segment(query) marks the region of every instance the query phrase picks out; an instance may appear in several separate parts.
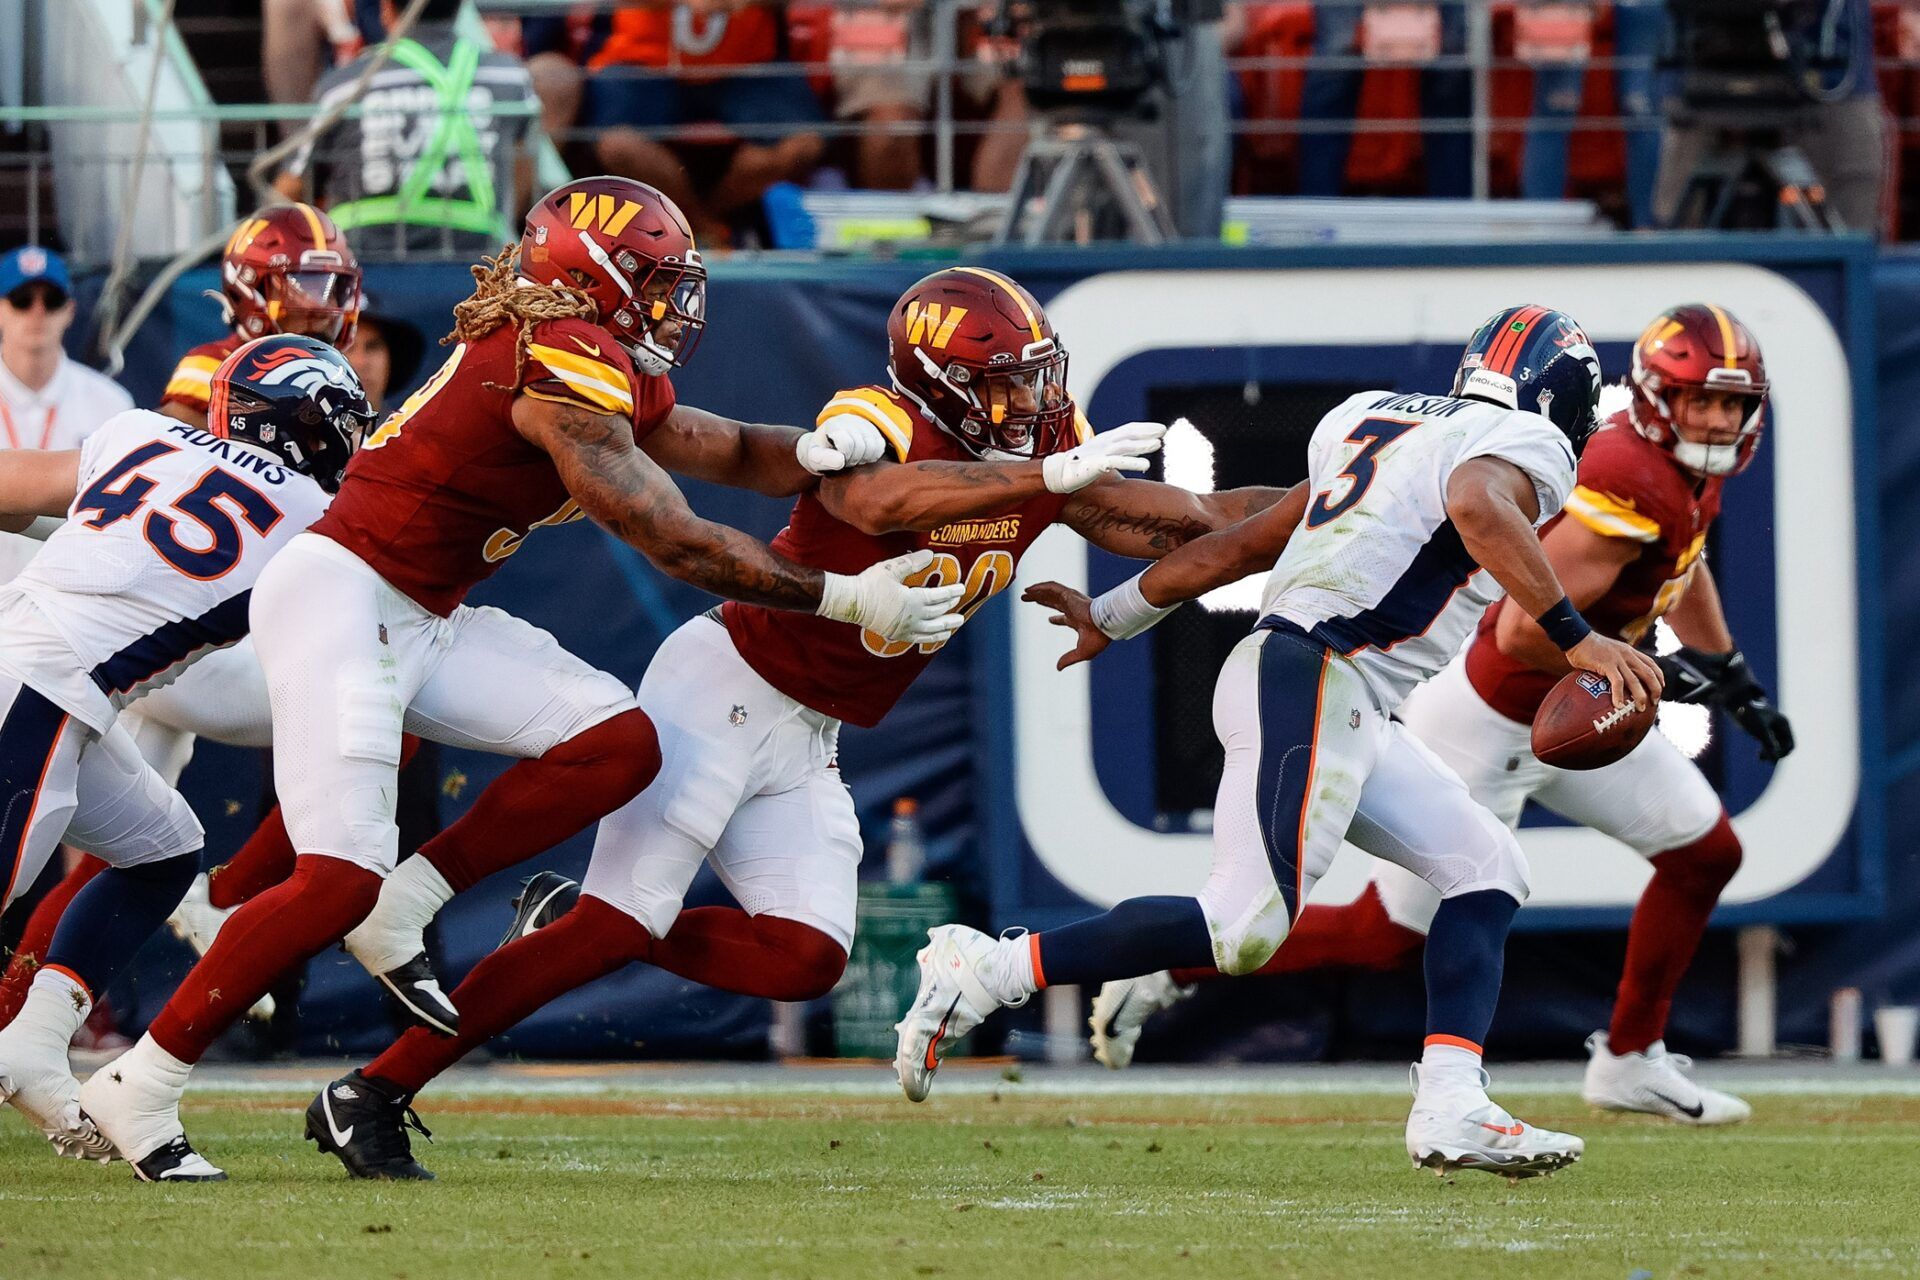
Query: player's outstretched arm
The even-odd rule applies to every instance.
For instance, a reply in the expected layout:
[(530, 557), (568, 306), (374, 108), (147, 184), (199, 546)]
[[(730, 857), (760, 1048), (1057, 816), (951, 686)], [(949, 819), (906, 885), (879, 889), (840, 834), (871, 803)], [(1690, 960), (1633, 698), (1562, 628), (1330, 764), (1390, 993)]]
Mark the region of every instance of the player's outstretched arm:
[(1698, 561), (1682, 599), (1666, 616), (1683, 647), (1658, 659), (1668, 682), (1666, 695), (1672, 700), (1721, 706), (1758, 742), (1762, 761), (1775, 762), (1794, 751), (1795, 742), (1789, 719), (1775, 706), (1731, 636), (1715, 581), (1705, 560)]
[(1289, 490), (1277, 501), (1237, 524), (1193, 539), (1167, 553), (1142, 573), (1094, 600), (1057, 582), (1038, 583), (1024, 591), (1022, 599), (1055, 610), (1053, 624), (1069, 627), (1077, 634), (1076, 646), (1057, 663), (1059, 670), (1099, 655), (1111, 640), (1129, 638), (1148, 629), (1180, 604), (1273, 566), (1303, 517), (1308, 500), (1305, 485)]
[(1643, 706), (1657, 698), (1663, 683), (1659, 668), (1649, 657), (1616, 640), (1594, 633), (1571, 603), (1532, 524), (1539, 511), (1539, 498), (1531, 477), (1517, 465), (1493, 456), (1471, 458), (1454, 469), (1447, 483), (1447, 513), (1470, 556), (1506, 589), (1513, 603), (1539, 624), (1573, 668), (1595, 672), (1610, 681), (1615, 707), (1630, 701)]
[(0, 450), (0, 530), (11, 533), (24, 532), (39, 516), (61, 516), (68, 511), (77, 493), (80, 462), (79, 450), (48, 451), (34, 449)]
[(960, 595), (960, 587), (908, 588), (900, 580), (925, 564), (909, 564), (910, 556), (876, 565), (856, 577), (828, 573), (792, 562), (748, 534), (697, 517), (669, 477), (635, 445), (627, 421), (562, 402), (522, 396), (513, 403), (513, 422), (523, 436), (550, 455), (565, 487), (591, 518), (637, 549), (665, 574), (715, 594), (749, 603), (815, 613), (876, 630), (892, 639), (925, 642), (948, 637), (962, 619), (948, 611)]
[[(1550, 565), (1575, 609), (1586, 609), (1604, 597), (1617, 580), (1621, 571), (1638, 555), (1641, 545), (1629, 539), (1600, 535), (1577, 520), (1566, 517), (1540, 538)], [(1500, 602), (1494, 637), (1500, 651), (1552, 674), (1563, 674), (1571, 668), (1562, 650), (1547, 637), (1543, 628), (1511, 600)]]
[(684, 404), (676, 404), (665, 421), (640, 444), (643, 452), (668, 471), (691, 478), (778, 497), (793, 495), (812, 485), (817, 477), (801, 463), (796, 447), (806, 433), (794, 427), (743, 423)]
[(1288, 489), (1254, 486), (1202, 495), (1174, 485), (1138, 479), (1106, 479), (1075, 493), (1062, 511), (1061, 521), (1094, 545), (1111, 553), (1137, 559), (1158, 559), (1196, 538), (1225, 529), (1276, 504), (1290, 493)]
[(1166, 428), (1159, 423), (1130, 423), (1096, 435), (1076, 448), (1031, 462), (962, 461), (927, 461), (869, 466), (823, 479), (817, 494), (834, 516), (869, 534), (931, 530), (956, 520), (999, 514), (1045, 493), (1075, 493), (1117, 473), (1147, 470), (1147, 456), (1158, 449)]

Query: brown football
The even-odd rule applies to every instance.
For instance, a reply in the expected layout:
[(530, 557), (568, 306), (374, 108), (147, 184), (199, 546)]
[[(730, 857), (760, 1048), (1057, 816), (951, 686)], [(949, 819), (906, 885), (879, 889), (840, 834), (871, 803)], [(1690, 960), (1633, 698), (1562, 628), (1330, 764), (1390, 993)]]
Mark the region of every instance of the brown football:
[(1631, 703), (1615, 709), (1608, 680), (1591, 672), (1575, 671), (1561, 679), (1549, 692), (1533, 718), (1531, 744), (1535, 756), (1544, 763), (1567, 770), (1591, 770), (1609, 765), (1625, 757), (1645, 738), (1657, 719), (1658, 701), (1637, 711)]

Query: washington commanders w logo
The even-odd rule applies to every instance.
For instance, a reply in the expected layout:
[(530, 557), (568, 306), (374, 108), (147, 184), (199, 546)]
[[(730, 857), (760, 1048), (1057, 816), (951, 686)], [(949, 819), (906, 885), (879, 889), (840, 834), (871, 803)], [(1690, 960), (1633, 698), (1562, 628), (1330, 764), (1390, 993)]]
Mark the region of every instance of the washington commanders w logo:
[(920, 345), (924, 337), (927, 345), (941, 351), (947, 346), (959, 324), (967, 313), (967, 309), (959, 306), (948, 306), (944, 308), (938, 303), (922, 303), (916, 300), (908, 304), (906, 315), (909, 329), (907, 342), (912, 345)]
[(612, 195), (575, 192), (569, 196), (568, 215), (572, 226), (577, 229), (595, 228), (610, 236), (618, 236), (641, 210), (640, 204), (632, 200), (618, 200)]

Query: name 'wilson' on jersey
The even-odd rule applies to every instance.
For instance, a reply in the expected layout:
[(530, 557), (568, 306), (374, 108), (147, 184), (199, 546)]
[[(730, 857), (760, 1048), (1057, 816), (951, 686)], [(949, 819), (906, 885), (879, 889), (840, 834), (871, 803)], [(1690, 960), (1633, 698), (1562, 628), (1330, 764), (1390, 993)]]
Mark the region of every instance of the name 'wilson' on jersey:
[(1454, 468), (1475, 457), (1496, 456), (1517, 465), (1534, 481), (1541, 523), (1559, 512), (1574, 484), (1575, 460), (1565, 435), (1547, 418), (1478, 401), (1371, 390), (1351, 397), (1322, 418), (1309, 443), (1309, 484), (1313, 493), (1305, 517), (1265, 582), (1261, 612), (1294, 622), (1355, 662), (1384, 710), (1391, 711), (1414, 688), (1452, 660), (1485, 607), (1504, 592), (1473, 560), (1446, 513), (1446, 489)]

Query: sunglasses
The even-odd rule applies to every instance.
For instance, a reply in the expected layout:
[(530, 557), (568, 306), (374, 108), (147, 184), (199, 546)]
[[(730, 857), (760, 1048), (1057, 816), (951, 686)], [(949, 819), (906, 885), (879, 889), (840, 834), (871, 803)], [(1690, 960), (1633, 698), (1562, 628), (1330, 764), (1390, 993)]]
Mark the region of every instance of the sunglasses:
[(65, 307), (70, 295), (57, 287), (43, 282), (34, 282), (21, 285), (7, 293), (6, 298), (9, 305), (15, 310), (24, 312), (31, 309), (36, 297), (49, 312)]

